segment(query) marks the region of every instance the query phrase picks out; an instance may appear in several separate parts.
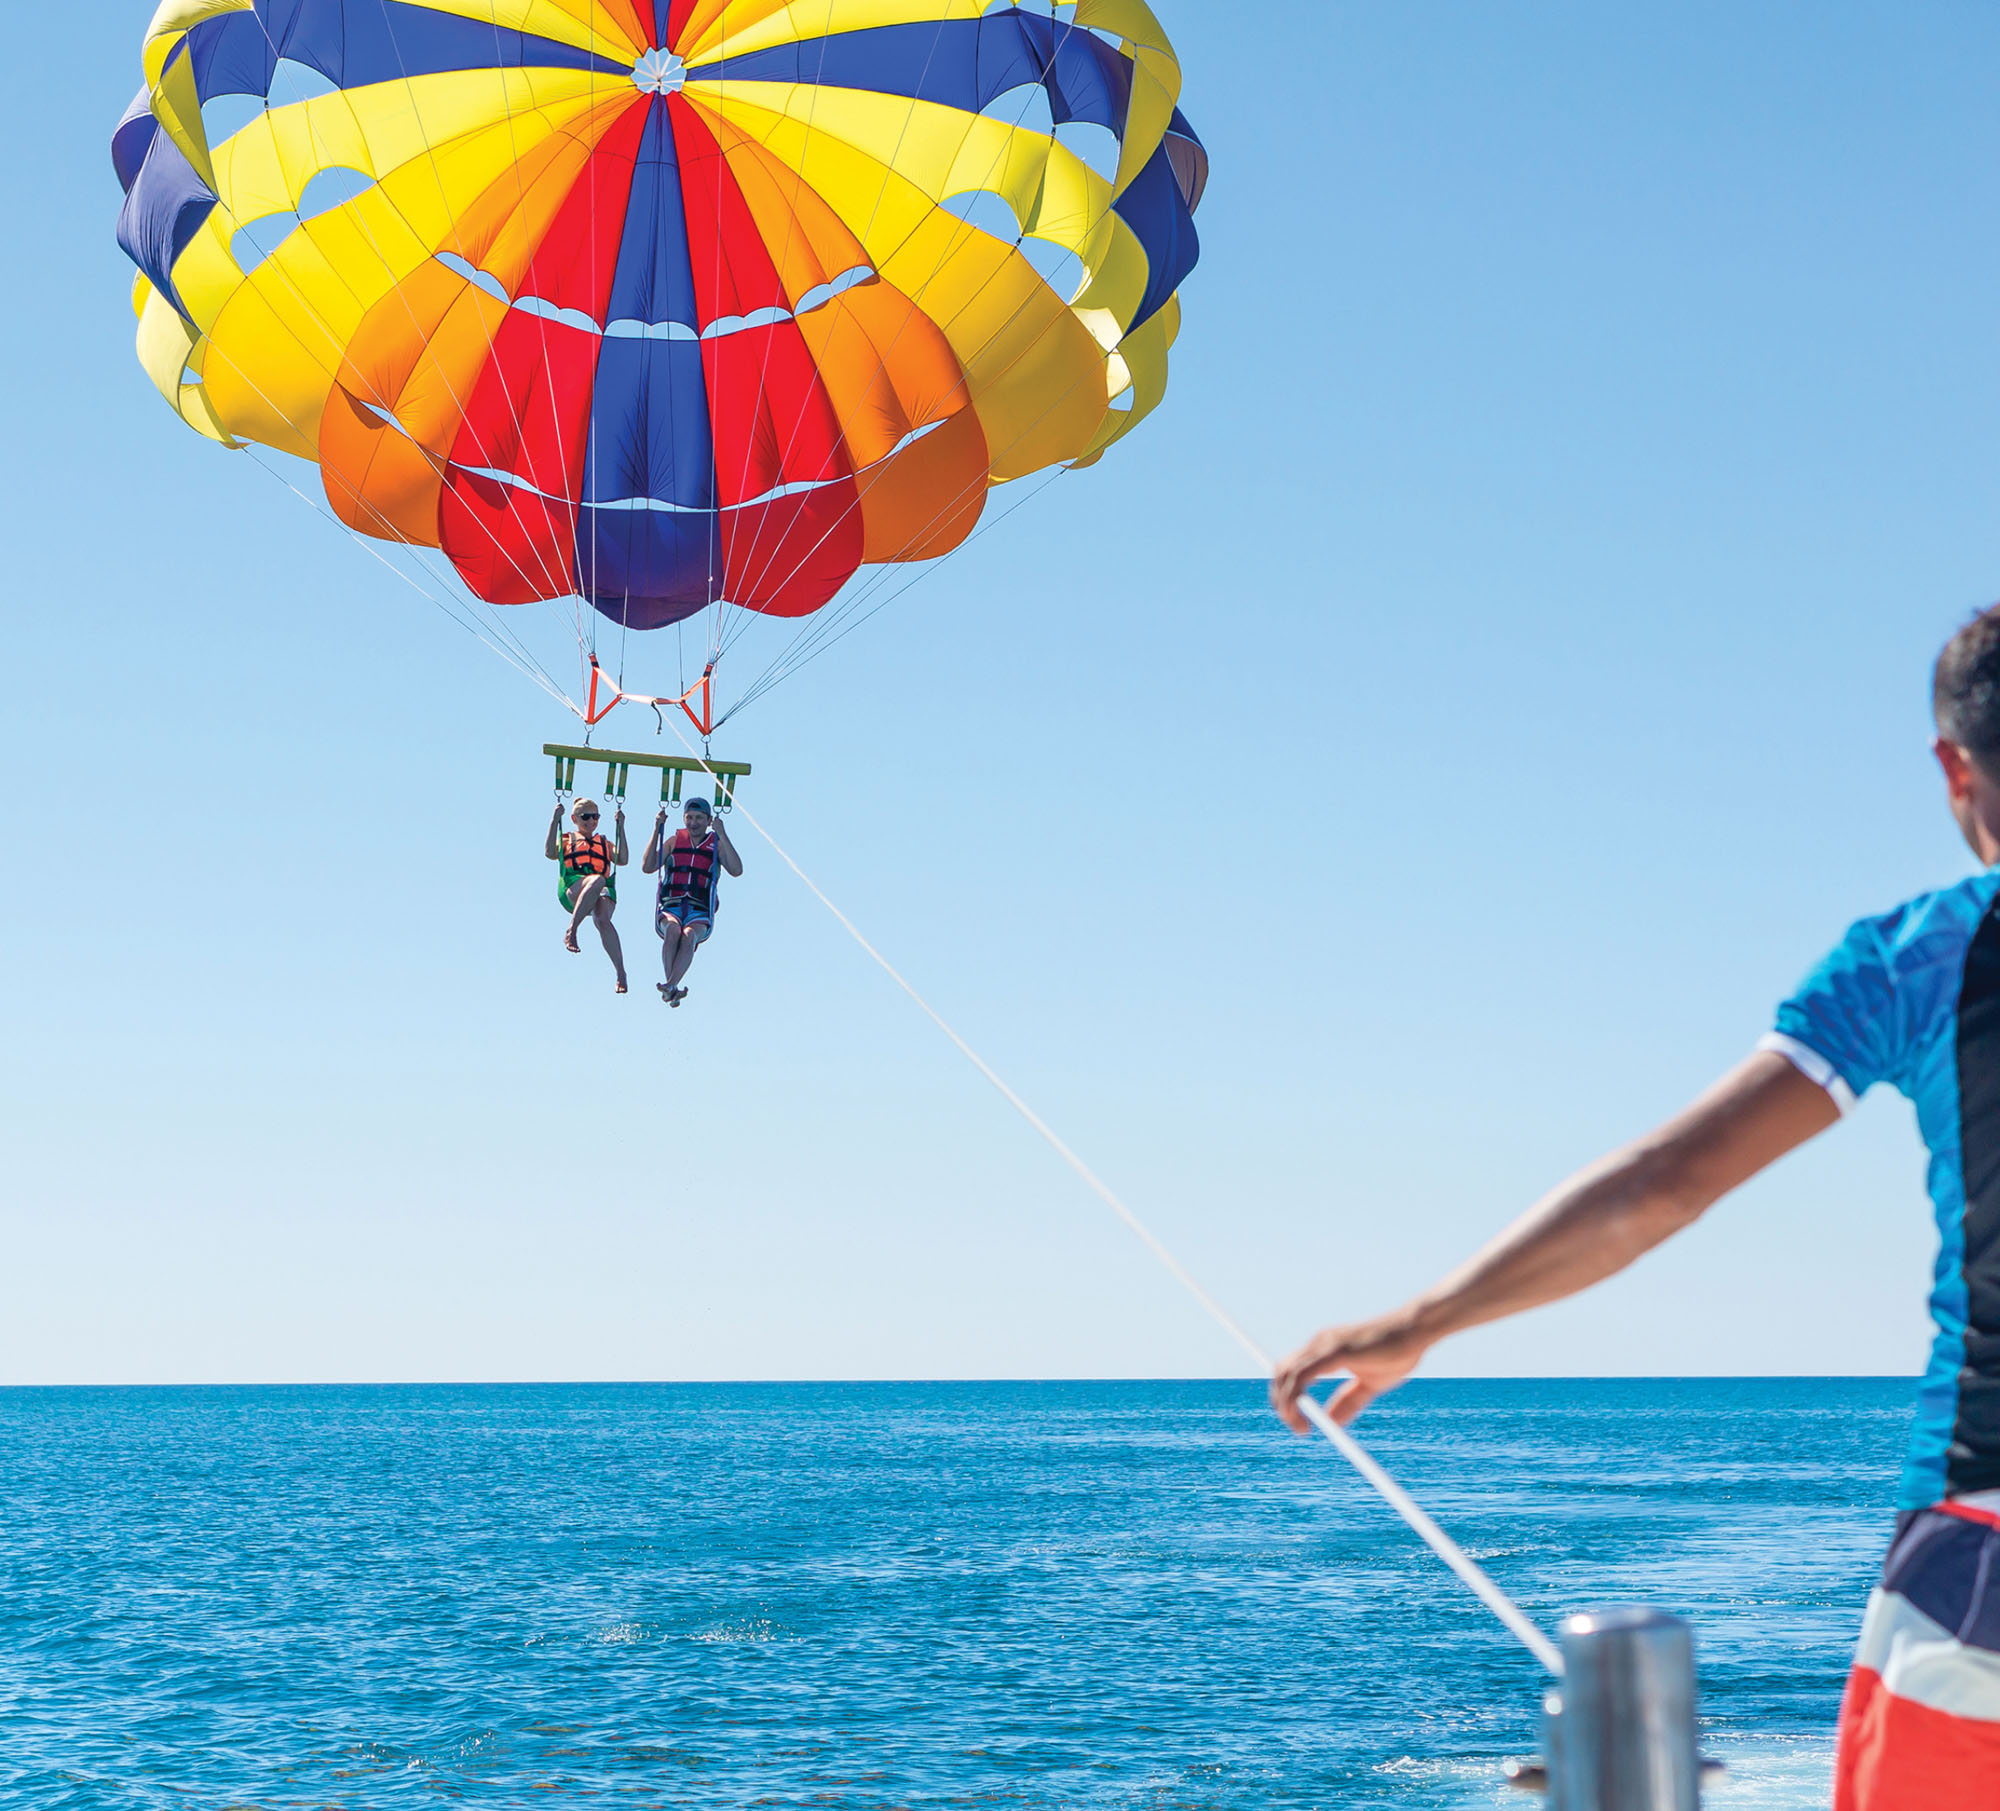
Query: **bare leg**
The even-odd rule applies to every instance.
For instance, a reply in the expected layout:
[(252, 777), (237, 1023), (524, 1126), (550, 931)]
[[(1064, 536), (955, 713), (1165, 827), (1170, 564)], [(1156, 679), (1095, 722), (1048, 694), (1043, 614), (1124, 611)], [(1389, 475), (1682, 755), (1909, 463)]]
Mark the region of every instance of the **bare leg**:
[(678, 986), (686, 974), (705, 935), (704, 927), (692, 925), (684, 928), (668, 963), (668, 982), (670, 987)]
[(595, 912), (597, 902), (608, 884), (608, 877), (603, 875), (592, 876), (578, 889), (569, 926), (564, 936), (564, 947), (573, 953), (581, 953), (577, 938), (578, 928), (585, 918)]
[(593, 915), (602, 942), (607, 954), (613, 963), (617, 978), (617, 992), (627, 992), (627, 981), (622, 953), (622, 944), (613, 922), (614, 905), (607, 896), (599, 900)]

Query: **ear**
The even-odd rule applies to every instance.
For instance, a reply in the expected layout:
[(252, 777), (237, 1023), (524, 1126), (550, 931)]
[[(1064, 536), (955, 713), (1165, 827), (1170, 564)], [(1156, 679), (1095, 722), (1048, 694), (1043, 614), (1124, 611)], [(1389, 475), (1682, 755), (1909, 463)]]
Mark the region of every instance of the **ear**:
[(1956, 802), (1970, 797), (1975, 787), (1977, 775), (1970, 753), (1963, 747), (1939, 735), (1932, 743), (1932, 751), (1945, 777), (1949, 795)]

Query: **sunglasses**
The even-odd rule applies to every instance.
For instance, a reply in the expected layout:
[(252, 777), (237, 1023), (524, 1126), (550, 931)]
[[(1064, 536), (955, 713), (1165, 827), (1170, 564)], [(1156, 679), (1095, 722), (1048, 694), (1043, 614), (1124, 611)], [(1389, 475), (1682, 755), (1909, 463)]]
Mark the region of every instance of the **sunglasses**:
[(591, 812), (577, 813), (578, 821), (598, 821), (600, 816), (598, 812)]

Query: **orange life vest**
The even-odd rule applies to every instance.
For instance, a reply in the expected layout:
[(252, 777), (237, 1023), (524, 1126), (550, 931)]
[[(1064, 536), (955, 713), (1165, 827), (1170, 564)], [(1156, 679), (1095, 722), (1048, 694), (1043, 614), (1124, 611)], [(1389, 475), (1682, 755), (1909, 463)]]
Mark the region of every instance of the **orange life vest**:
[(562, 841), (563, 858), (562, 865), (567, 873), (591, 876), (609, 873), (614, 863), (615, 849), (611, 839), (600, 834), (572, 833), (564, 833)]

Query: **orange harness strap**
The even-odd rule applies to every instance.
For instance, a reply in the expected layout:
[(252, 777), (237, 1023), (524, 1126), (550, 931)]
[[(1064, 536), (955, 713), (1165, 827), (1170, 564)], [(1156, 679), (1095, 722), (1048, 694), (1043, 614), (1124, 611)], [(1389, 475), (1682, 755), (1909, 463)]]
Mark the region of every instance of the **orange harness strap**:
[[(696, 684), (677, 697), (657, 697), (626, 692), (604, 674), (596, 657), (591, 655), (589, 685), (583, 719), (587, 726), (595, 726), (622, 702), (635, 702), (655, 707), (678, 706), (705, 740), (714, 734), (712, 684), (713, 662), (706, 668)], [(610, 694), (600, 708), (600, 689)], [(698, 699), (699, 709), (689, 701)]]

